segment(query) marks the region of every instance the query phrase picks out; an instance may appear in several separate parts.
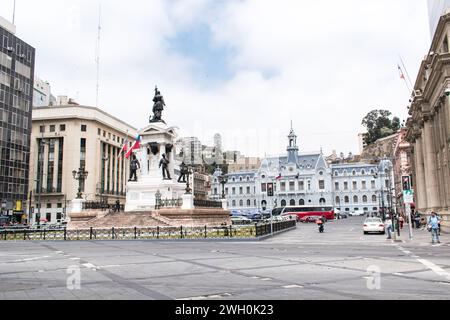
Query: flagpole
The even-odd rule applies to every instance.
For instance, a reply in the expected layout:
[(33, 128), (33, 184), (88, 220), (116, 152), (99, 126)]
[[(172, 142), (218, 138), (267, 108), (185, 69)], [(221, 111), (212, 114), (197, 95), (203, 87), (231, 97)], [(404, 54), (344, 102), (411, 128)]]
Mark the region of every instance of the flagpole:
[(14, 0), (13, 9), (13, 16), (12, 23), (15, 24), (15, 19), (16, 5), (16, 0)]
[[(414, 85), (412, 83), (411, 79), (407, 70), (403, 61), (402, 57), (399, 54), (399, 58), (404, 70), (405, 70), (405, 72), (407, 76), (409, 83), (410, 87), (414, 87)], [(406, 82), (406, 79), (405, 80)]]

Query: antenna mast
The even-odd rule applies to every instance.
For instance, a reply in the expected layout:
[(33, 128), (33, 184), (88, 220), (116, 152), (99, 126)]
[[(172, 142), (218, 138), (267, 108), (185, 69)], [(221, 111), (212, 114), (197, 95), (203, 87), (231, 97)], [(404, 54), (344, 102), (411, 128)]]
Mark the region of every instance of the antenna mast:
[(95, 59), (97, 67), (97, 73), (96, 92), (96, 106), (98, 109), (99, 105), (99, 98), (100, 78), (100, 52), (101, 32), (101, 3), (99, 6), (99, 14), (98, 31), (97, 42), (96, 55), (96, 59)]

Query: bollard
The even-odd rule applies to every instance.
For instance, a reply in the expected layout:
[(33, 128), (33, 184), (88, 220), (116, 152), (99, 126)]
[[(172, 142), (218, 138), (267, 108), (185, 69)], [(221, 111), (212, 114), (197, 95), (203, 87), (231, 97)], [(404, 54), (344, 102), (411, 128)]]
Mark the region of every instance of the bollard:
[(44, 229), (44, 240), (46, 240), (46, 229)]
[(134, 227), (134, 238), (136, 241), (137, 237), (137, 227)]
[(232, 238), (233, 237), (232, 232), (232, 226), (230, 226), (230, 237)]
[(157, 226), (157, 239), (159, 239), (159, 235), (160, 231), (159, 230), (159, 226)]
[(112, 228), (112, 240), (116, 239), (115, 238), (115, 230), (113, 226)]
[(67, 239), (67, 230), (65, 226), (64, 231), (64, 241), (68, 240)]
[(204, 229), (205, 233), (204, 231), (205, 239), (207, 239), (207, 228), (206, 224)]
[(93, 236), (93, 227), (90, 227), (90, 240), (92, 240)]
[(181, 235), (181, 239), (183, 239), (183, 226), (181, 226), (180, 229)]

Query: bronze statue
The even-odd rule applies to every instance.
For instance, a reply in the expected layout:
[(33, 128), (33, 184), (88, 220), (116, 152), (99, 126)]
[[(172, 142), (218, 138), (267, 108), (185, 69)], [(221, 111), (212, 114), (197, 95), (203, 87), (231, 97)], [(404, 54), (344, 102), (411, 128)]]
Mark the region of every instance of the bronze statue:
[(133, 155), (133, 158), (130, 163), (130, 179), (128, 180), (129, 182), (132, 181), (137, 182), (137, 174), (136, 174), (138, 167), (140, 170), (140, 164), (138, 160), (137, 160), (135, 155)]
[(153, 100), (154, 104), (153, 109), (153, 117), (150, 118), (150, 123), (161, 122), (165, 123), (165, 122), (162, 118), (162, 110), (163, 112), (165, 105), (166, 107), (165, 102), (163, 97), (157, 87), (155, 89), (155, 96)]
[(186, 176), (188, 173), (189, 172), (188, 167), (183, 161), (180, 166), (180, 177), (179, 175), (178, 183), (186, 183)]
[(168, 159), (166, 159), (166, 155), (164, 154), (163, 154), (159, 164), (160, 169), (162, 166), (163, 179), (166, 180), (171, 180), (170, 174), (168, 168), (169, 163), (170, 163)]

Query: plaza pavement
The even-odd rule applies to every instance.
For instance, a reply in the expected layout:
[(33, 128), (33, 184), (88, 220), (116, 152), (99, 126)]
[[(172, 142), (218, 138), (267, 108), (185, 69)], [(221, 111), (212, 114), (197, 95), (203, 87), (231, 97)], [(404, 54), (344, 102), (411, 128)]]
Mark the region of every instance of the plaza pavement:
[[(297, 229), (260, 242), (172, 242), (134, 241), (50, 242), (0, 242), (0, 299), (13, 300), (21, 299), (106, 300), (112, 299), (129, 300), (180, 299), (192, 300), (221, 299), (233, 300), (238, 299), (287, 300), (317, 299), (450, 299), (450, 235), (442, 235), (442, 244), (432, 246), (430, 234), (426, 231), (415, 231), (414, 239), (409, 241), (406, 227), (399, 242), (388, 241), (384, 235), (363, 235), (362, 228), (363, 218), (355, 218), (327, 223), (325, 234), (319, 234), (315, 225), (299, 225)], [(69, 290), (67, 286), (70, 267), (80, 270), (80, 289)], [(367, 270), (375, 270), (380, 272), (379, 276)]]

